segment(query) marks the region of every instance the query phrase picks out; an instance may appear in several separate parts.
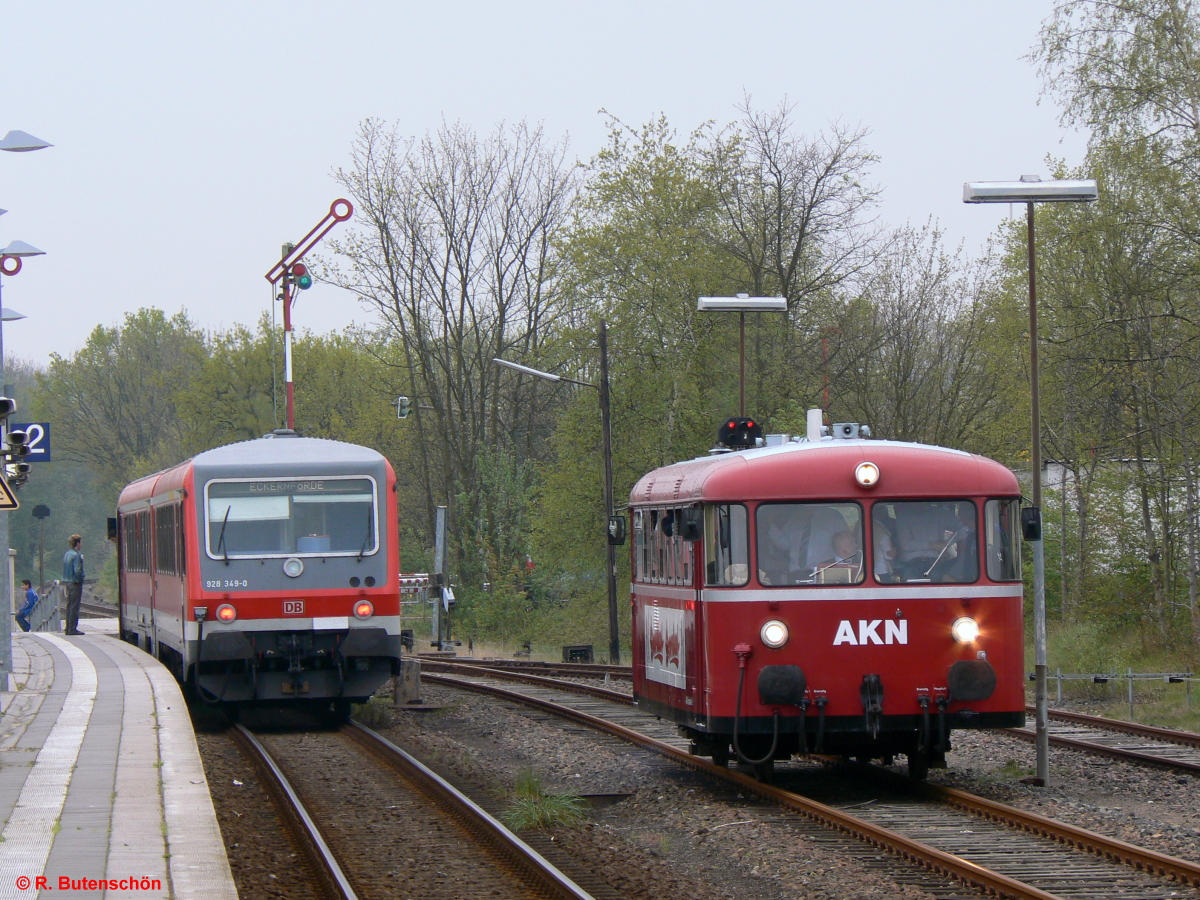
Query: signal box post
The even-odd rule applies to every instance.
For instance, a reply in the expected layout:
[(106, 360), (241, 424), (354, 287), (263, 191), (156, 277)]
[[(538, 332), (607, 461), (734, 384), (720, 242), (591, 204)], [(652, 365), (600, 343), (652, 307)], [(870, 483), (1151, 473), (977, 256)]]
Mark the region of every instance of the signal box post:
[(292, 326), (291, 317), (292, 289), (306, 290), (312, 286), (313, 278), (306, 265), (299, 261), (338, 223), (348, 220), (353, 215), (353, 206), (348, 200), (338, 199), (332, 203), (328, 214), (297, 244), (284, 244), (280, 261), (264, 276), (272, 285), (282, 283), (282, 293), (279, 298), (283, 303), (283, 317), (285, 338), (286, 428), (295, 429), (294, 406), (294, 386), (292, 364)]

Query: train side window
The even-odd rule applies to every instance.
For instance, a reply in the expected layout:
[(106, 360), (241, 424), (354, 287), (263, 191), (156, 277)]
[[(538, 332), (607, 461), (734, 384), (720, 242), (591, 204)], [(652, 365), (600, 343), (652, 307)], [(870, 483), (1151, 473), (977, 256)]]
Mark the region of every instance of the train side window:
[(632, 522), (634, 553), (635, 580), (642, 582), (647, 580), (648, 563), (647, 552), (647, 514), (644, 509), (633, 509)]
[(862, 513), (858, 503), (774, 503), (759, 505), (756, 518), (758, 573), (760, 583), (766, 586), (856, 584), (865, 578)]
[(124, 563), (126, 571), (144, 573), (149, 572), (149, 510), (143, 510), (124, 516), (123, 532), (125, 543)]
[(749, 581), (748, 520), (746, 508), (738, 504), (710, 504), (705, 507), (705, 546), (707, 566), (706, 583), (712, 586), (743, 586)]
[(987, 571), (988, 577), (994, 581), (1021, 581), (1021, 557), (1018, 539), (1020, 515), (1020, 501), (1016, 498), (988, 500), (985, 505), (985, 524)]
[(883, 583), (974, 583), (979, 577), (977, 510), (973, 501), (963, 500), (876, 502), (872, 508), (873, 562), (876, 581)]

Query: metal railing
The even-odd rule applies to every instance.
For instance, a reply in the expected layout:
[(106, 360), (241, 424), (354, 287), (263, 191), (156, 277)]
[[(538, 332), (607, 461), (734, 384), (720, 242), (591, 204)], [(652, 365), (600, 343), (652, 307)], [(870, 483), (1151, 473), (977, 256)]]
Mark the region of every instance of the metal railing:
[(62, 618), (60, 612), (60, 606), (65, 604), (65, 589), (61, 583), (54, 583), (46, 593), (39, 596), (38, 602), (29, 613), (30, 630), (34, 632), (62, 632)]
[[(1057, 703), (1063, 703), (1063, 683), (1072, 681), (1098, 685), (1108, 685), (1111, 693), (1111, 688), (1122, 681), (1126, 683), (1130, 717), (1134, 719), (1135, 699), (1135, 682), (1147, 683), (1184, 684), (1186, 710), (1190, 713), (1192, 708), (1192, 683), (1200, 683), (1200, 679), (1192, 672), (1135, 673), (1130, 667), (1125, 673), (1064, 673), (1059, 669), (1049, 676), (1049, 680), (1054, 681), (1056, 686)], [(1034, 675), (1029, 672), (1027, 680), (1034, 681)]]

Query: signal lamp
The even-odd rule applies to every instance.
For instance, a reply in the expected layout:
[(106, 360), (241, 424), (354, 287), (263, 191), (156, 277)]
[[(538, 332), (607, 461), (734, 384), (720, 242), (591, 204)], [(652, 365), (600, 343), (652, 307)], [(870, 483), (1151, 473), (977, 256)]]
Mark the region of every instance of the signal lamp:
[(760, 636), (764, 644), (771, 649), (779, 649), (787, 643), (789, 636), (789, 630), (786, 624), (779, 620), (770, 620), (763, 625), (760, 632)]
[(6, 419), (17, 411), (17, 405), (15, 400), (7, 397), (0, 397), (0, 420)]
[(226, 623), (231, 623), (235, 621), (237, 617), (237, 612), (234, 606), (227, 604), (222, 604), (216, 608), (216, 617), (218, 621)]
[(855, 470), (855, 479), (860, 486), (867, 487), (872, 487), (878, 482), (880, 475), (879, 467), (875, 463), (864, 461), (857, 466)]
[(371, 602), (367, 600), (361, 600), (355, 603), (353, 611), (356, 618), (361, 619), (369, 619), (373, 614), (374, 610)]
[(396, 403), (397, 409), (397, 418), (402, 419), (406, 418), (410, 415), (411, 409), (411, 401), (409, 397), (405, 396), (399, 396)]
[(301, 290), (308, 290), (313, 284), (313, 278), (304, 264), (300, 263), (295, 263), (289, 269), (289, 279), (291, 283)]
[(979, 637), (980, 631), (978, 624), (973, 618), (967, 617), (959, 617), (951, 624), (951, 631), (952, 635), (957, 642), (965, 644), (974, 642)]
[(286, 559), (283, 565), (283, 571), (288, 577), (295, 578), (302, 574), (304, 570), (304, 564), (302, 560), (296, 557)]
[(729, 417), (720, 427), (718, 437), (718, 443), (731, 448), (751, 448), (756, 446), (763, 433), (761, 424), (752, 418), (746, 417)]

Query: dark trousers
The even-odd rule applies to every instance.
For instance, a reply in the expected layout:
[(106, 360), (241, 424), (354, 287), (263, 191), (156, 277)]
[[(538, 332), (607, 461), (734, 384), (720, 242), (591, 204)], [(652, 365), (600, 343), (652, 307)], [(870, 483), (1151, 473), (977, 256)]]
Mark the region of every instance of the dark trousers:
[(78, 631), (78, 622), (80, 611), (82, 583), (66, 582), (64, 585), (66, 593), (66, 626), (65, 631), (69, 633)]
[(18, 624), (23, 632), (30, 632), (30, 624), (28, 618), (28, 612), (22, 611), (17, 613), (15, 617)]

